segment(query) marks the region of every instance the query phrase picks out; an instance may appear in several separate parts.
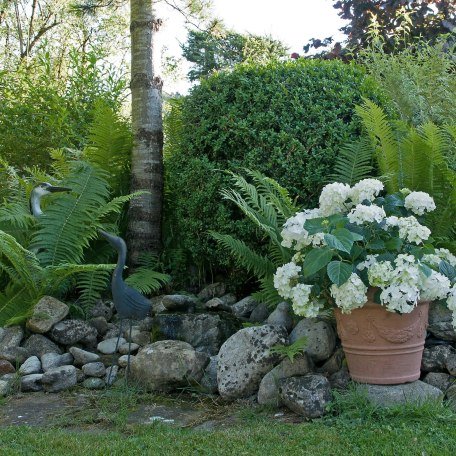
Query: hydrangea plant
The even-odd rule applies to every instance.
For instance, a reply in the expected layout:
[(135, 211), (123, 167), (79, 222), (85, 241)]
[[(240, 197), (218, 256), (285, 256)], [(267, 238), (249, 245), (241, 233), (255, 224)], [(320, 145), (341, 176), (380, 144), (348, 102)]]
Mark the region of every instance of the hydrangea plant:
[(435, 203), (427, 193), (403, 189), (395, 194), (385, 195), (383, 183), (376, 179), (365, 179), (351, 187), (347, 184), (333, 183), (324, 187), (320, 196), (318, 208), (298, 212), (285, 223), (282, 232), (282, 245), (297, 251), (291, 262), (279, 267), (274, 276), (274, 286), (282, 297), (291, 301), (295, 314), (307, 317), (316, 317), (328, 303), (336, 305), (344, 314), (362, 306), (368, 301), (367, 294), (368, 288), (375, 287), (374, 300), (391, 312), (410, 313), (420, 301), (446, 300), (447, 307), (453, 312), (453, 324), (456, 328), (456, 258), (448, 249), (434, 248), (430, 230), (424, 224), (425, 215), (435, 209)]

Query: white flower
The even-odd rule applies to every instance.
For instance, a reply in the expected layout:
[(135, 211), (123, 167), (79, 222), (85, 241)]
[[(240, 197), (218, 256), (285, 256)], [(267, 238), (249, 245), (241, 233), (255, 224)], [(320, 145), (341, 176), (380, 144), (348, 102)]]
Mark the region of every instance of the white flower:
[(417, 287), (404, 282), (405, 283), (395, 283), (383, 289), (380, 295), (380, 299), (381, 303), (386, 305), (387, 310), (392, 312), (396, 311), (402, 313), (410, 313), (416, 305), (420, 296), (419, 290)]
[(433, 271), (429, 277), (426, 277), (420, 287), (422, 289), (420, 299), (426, 301), (433, 301), (446, 298), (450, 291), (451, 284), (449, 279), (443, 275), (439, 273)]
[(405, 208), (409, 209), (414, 213), (418, 215), (423, 215), (426, 211), (429, 212), (435, 210), (436, 206), (434, 201), (432, 197), (428, 194), (424, 192), (412, 192), (405, 197)]
[(447, 305), (448, 309), (454, 312), (456, 312), (456, 285), (454, 285), (450, 291), (449, 297), (448, 297), (447, 301)]
[(323, 306), (323, 303), (314, 299), (310, 299), (311, 290), (312, 286), (304, 284), (297, 284), (291, 291), (292, 307), (295, 314), (299, 316), (303, 316), (307, 318), (312, 318), (317, 317), (320, 311)]
[(386, 218), (385, 219), (385, 227), (383, 228), (386, 232), (388, 228), (398, 226), (398, 224), (399, 218), (396, 216), (390, 216)]
[(384, 187), (382, 182), (376, 179), (364, 179), (355, 184), (351, 190), (350, 195), (351, 200), (355, 204), (359, 204), (366, 200), (372, 202), (378, 194), (382, 191)]
[(414, 216), (398, 218), (397, 225), (399, 228), (399, 237), (411, 243), (421, 244), (423, 240), (427, 240), (431, 234), (430, 230), (426, 227), (420, 224)]
[(394, 279), (395, 275), (395, 271), (390, 261), (385, 261), (372, 264), (368, 269), (368, 278), (370, 285), (377, 287), (383, 287), (388, 285)]
[(364, 261), (359, 263), (357, 266), (357, 269), (361, 271), (365, 269), (365, 268), (369, 268), (368, 269), (377, 262), (377, 257), (378, 255), (374, 254), (376, 255), (367, 255)]
[(436, 249), (435, 253), (443, 260), (449, 263), (451, 266), (456, 267), (456, 256), (453, 255), (450, 251), (446, 249), (440, 248), (441, 249)]
[(327, 185), (323, 188), (319, 199), (320, 207), (320, 212), (321, 216), (326, 217), (334, 214), (343, 212), (347, 209), (346, 202), (349, 196), (351, 190), (349, 185), (340, 183), (333, 183)]
[(337, 306), (341, 309), (342, 313), (350, 313), (353, 309), (361, 307), (367, 302), (367, 288), (356, 273), (352, 273), (348, 281), (341, 285), (340, 287), (334, 284), (331, 285), (330, 292), (335, 301)]
[(278, 268), (273, 278), (274, 287), (277, 289), (279, 295), (287, 299), (291, 297), (292, 281), (298, 278), (301, 267), (292, 262), (290, 262)]
[(367, 206), (359, 203), (356, 207), (351, 210), (348, 216), (350, 223), (354, 223), (358, 225), (362, 225), (364, 223), (373, 223), (375, 220), (378, 224), (387, 216), (383, 208), (375, 205)]
[(281, 245), (290, 248), (291, 248), (295, 242), (294, 250), (299, 250), (302, 248), (311, 244), (318, 245), (323, 244), (323, 233), (319, 237), (320, 232), (314, 235), (310, 235), (304, 228), (305, 221), (311, 219), (319, 217), (320, 214), (318, 209), (311, 209), (309, 210), (305, 210), (296, 214), (285, 222), (281, 235), (283, 239)]

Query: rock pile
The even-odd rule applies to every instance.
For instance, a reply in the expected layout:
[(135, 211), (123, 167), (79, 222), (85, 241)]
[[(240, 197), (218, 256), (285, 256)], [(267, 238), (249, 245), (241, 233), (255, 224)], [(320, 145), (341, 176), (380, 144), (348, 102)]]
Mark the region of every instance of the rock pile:
[[(68, 317), (69, 309), (67, 305), (51, 297), (45, 297), (37, 305), (25, 328), (17, 326), (0, 328), (0, 396), (19, 390), (26, 392), (40, 391), (57, 392), (79, 385), (89, 389), (101, 389), (113, 383), (125, 370), (130, 350), (132, 377), (148, 390), (166, 391), (193, 385), (229, 400), (255, 397), (261, 405), (285, 406), (310, 419), (324, 414), (331, 397), (331, 389), (345, 389), (350, 381), (333, 323), (322, 319), (294, 319), (287, 304), (281, 302), (273, 312), (250, 296), (238, 301), (234, 295), (226, 293), (224, 284), (215, 283), (202, 290), (197, 296), (169, 295), (153, 298), (151, 302), (151, 316), (133, 324), (131, 336), (126, 324), (122, 329), (110, 302), (100, 302), (92, 308), (87, 321)], [(407, 385), (389, 386), (370, 385), (366, 390), (372, 401), (381, 404), (397, 403), (404, 399), (421, 401), (427, 398), (444, 397), (456, 403), (456, 335), (451, 326), (451, 314), (438, 304), (431, 304), (429, 336), (422, 363), (422, 380)], [(304, 350), (291, 358), (283, 355), (283, 348), (304, 337), (307, 341)], [(119, 331), (122, 336), (117, 344)], [(273, 348), (282, 346), (282, 351)]]

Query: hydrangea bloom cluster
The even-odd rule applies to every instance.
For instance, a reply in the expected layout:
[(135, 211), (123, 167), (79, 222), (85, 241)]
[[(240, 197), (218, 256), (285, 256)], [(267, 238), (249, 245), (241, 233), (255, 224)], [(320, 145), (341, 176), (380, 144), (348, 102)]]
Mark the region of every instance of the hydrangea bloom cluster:
[(299, 212), (285, 222), (282, 232), (282, 246), (296, 250), (292, 262), (278, 268), (274, 277), (274, 285), (280, 296), (291, 301), (295, 314), (307, 317), (316, 317), (326, 304), (333, 304), (346, 314), (362, 306), (367, 302), (368, 287), (377, 287), (376, 302), (392, 312), (410, 313), (420, 301), (447, 300), (448, 307), (452, 310), (456, 328), (456, 256), (446, 249), (436, 249), (424, 242), (430, 238), (430, 230), (414, 216), (420, 217), (435, 209), (435, 203), (428, 194), (404, 189), (391, 196), (381, 196), (384, 189), (383, 183), (375, 179), (365, 179), (352, 187), (341, 183), (332, 183), (323, 188), (319, 201), (319, 207)]

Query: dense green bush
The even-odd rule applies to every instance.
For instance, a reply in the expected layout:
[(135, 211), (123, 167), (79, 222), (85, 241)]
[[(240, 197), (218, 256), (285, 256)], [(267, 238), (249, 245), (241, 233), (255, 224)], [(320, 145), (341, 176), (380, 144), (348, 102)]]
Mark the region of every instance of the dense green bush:
[(339, 149), (344, 143), (358, 137), (360, 124), (354, 113), (354, 107), (365, 97), (381, 102), (377, 86), (360, 67), (335, 61), (301, 61), (281, 63), (276, 62), (263, 66), (243, 65), (230, 72), (217, 73), (203, 81), (185, 98), (174, 104), (166, 123), (167, 150), (165, 159), (168, 200), (167, 222), (172, 225), (174, 237), (187, 253), (191, 263), (204, 272), (205, 265), (211, 264), (217, 270), (221, 267), (230, 267), (230, 260), (218, 250), (207, 234), (208, 230), (231, 233), (237, 237), (255, 242), (254, 234), (233, 207), (223, 202), (219, 192), (228, 185), (228, 178), (222, 170), (238, 171), (242, 168), (255, 169), (275, 179), (293, 195), (298, 195), (298, 204), (302, 206), (314, 206), (321, 188), (332, 171), (333, 163)]

